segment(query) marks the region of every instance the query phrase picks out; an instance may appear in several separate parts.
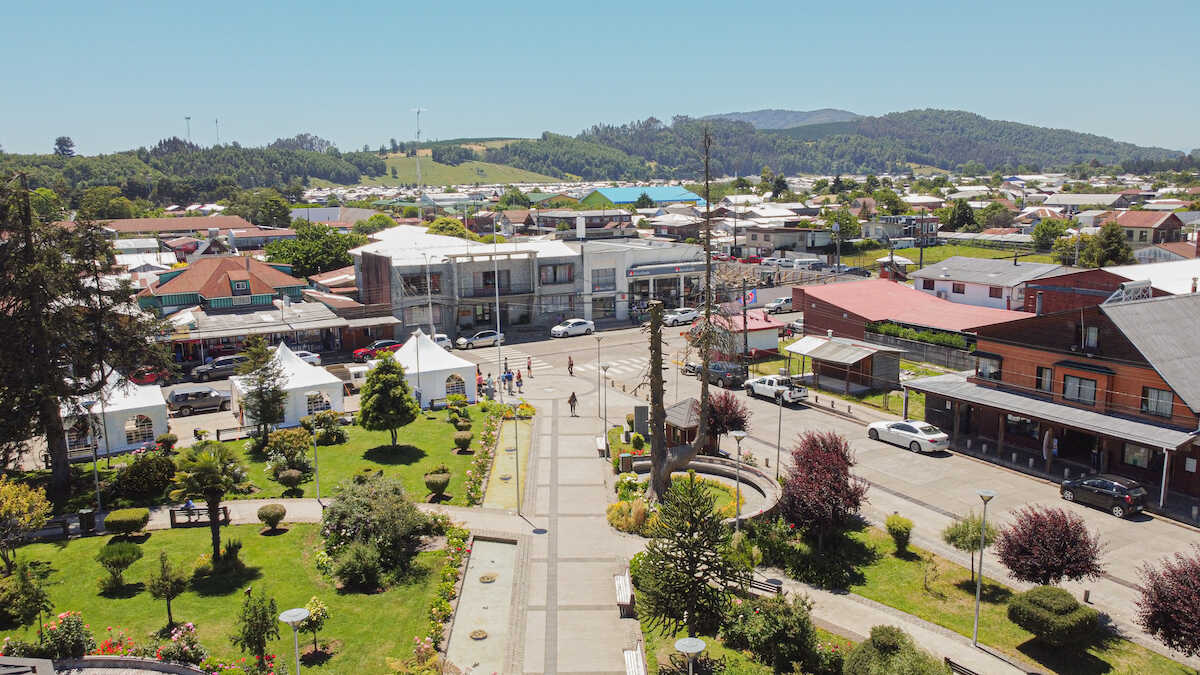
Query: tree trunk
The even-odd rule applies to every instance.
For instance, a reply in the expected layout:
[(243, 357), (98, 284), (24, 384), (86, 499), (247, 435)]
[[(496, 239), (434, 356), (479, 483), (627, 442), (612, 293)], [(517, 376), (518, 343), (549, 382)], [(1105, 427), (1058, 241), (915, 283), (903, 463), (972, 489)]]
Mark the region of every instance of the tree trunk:
[(700, 415), (697, 435), (693, 443), (694, 448), (706, 447), (709, 442), (709, 430), (708, 426), (709, 388), (708, 378), (712, 345), (712, 306), (713, 302), (712, 279), (712, 254), (710, 153), (712, 140), (709, 130), (705, 128), (702, 143), (704, 154), (704, 179), (706, 204), (704, 222), (704, 240), (705, 272), (702, 329), (698, 335), (697, 346), (701, 353), (700, 394)]
[(975, 580), (975, 551), (973, 548), (971, 551), (971, 583), (974, 584)]
[[(50, 496), (57, 510), (63, 510), (71, 493), (70, 472), (67, 443), (61, 415), (61, 409), (57, 397), (43, 396), (39, 403), (40, 415), (50, 461), (51, 478), (50, 487)], [(99, 442), (94, 437), (92, 442)]]
[(317, 631), (313, 630), (313, 638), (314, 652), (320, 651), (319, 650), (319, 649), (317, 637)]
[(168, 618), (168, 627), (172, 627), (174, 624), (171, 606), (171, 599), (167, 597), (166, 603)]
[(651, 468), (650, 483), (646, 498), (653, 502), (661, 499), (670, 485), (670, 472), (663, 469), (668, 465), (668, 450), (666, 444), (665, 431), (664, 383), (662, 375), (662, 302), (652, 300), (649, 304), (650, 326), (650, 359), (651, 425)]
[(393, 428), (389, 429), (392, 449), (395, 449), (397, 445), (397, 428)]
[(212, 560), (214, 565), (220, 560), (220, 497), (206, 499), (206, 503), (210, 522), (210, 529), (212, 552)]

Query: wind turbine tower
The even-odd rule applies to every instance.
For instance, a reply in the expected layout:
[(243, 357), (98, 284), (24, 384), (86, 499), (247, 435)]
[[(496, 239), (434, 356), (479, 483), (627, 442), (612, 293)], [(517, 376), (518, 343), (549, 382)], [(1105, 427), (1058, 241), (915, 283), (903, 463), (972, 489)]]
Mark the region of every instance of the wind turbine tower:
[(189, 143), (191, 142), (190, 127), (190, 122), (191, 116), (185, 116), (187, 139)]
[(416, 158), (417, 185), (418, 193), (421, 189), (422, 183), (419, 148), (421, 131), (420, 128), (420, 116), (422, 112), (426, 112), (428, 110), (426, 109), (418, 107), (411, 110), (416, 113), (416, 139), (417, 147), (415, 156)]
[(219, 118), (214, 119), (214, 123), (216, 131), (216, 143), (219, 147), (220, 143), (219, 124)]

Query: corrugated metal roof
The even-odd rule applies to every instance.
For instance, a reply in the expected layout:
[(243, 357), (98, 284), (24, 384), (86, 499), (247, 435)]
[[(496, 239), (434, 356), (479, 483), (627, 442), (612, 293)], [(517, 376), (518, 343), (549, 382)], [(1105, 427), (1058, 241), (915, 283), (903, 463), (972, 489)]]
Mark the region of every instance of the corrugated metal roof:
[(1008, 412), (1015, 415), (1057, 423), (1078, 429), (1110, 436), (1153, 447), (1174, 450), (1195, 439), (1194, 433), (1154, 425), (1034, 398), (971, 383), (957, 375), (943, 375), (906, 382), (904, 386), (911, 389)]
[(1010, 287), (1045, 276), (1057, 273), (1065, 267), (1061, 265), (1045, 263), (1021, 262), (1014, 264), (1011, 258), (986, 259), (963, 256), (953, 256), (910, 273), (911, 278), (942, 280)]
[(1193, 412), (1200, 412), (1200, 295), (1181, 295), (1100, 305), (1101, 310), (1131, 342), (1166, 382)]

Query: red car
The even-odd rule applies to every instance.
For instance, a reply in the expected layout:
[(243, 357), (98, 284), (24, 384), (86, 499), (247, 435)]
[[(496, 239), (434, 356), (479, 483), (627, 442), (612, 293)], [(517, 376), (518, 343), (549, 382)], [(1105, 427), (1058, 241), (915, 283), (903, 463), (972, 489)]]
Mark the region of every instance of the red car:
[(170, 372), (166, 369), (159, 369), (149, 366), (144, 366), (136, 370), (130, 375), (129, 380), (134, 383), (139, 385), (164, 384), (170, 381)]
[(752, 256), (740, 259), (740, 262), (748, 264), (758, 264), (762, 262), (762, 256)]
[(357, 349), (353, 353), (354, 360), (360, 362), (364, 362), (373, 358), (383, 352), (395, 352), (402, 344), (395, 340), (385, 339), (375, 341), (369, 346)]

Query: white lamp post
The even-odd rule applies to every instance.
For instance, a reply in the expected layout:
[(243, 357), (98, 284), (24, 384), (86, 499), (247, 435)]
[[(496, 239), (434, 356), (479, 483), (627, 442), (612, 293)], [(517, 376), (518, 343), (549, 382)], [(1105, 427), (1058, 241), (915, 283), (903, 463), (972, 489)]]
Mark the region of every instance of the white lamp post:
[[(312, 433), (314, 458), (314, 470), (316, 497), (319, 502), (320, 496), (320, 489), (318, 456), (318, 445), (317, 441), (318, 435), (318, 429), (314, 426)], [(321, 392), (311, 391), (305, 393), (306, 401), (311, 400), (311, 397), (317, 396), (321, 396)]]
[(983, 576), (982, 571), (983, 557), (986, 537), (986, 517), (988, 502), (995, 497), (995, 491), (983, 489), (977, 492), (983, 503), (983, 512), (981, 522), (980, 547), (979, 554), (979, 566), (977, 580), (973, 635), (973, 646), (978, 646), (979, 616), (980, 612), (981, 590), (982, 580)]
[(603, 436), (605, 440), (605, 455), (610, 456), (608, 440), (607, 403), (607, 374), (610, 364), (606, 362), (599, 364), (600, 370), (602, 374), (602, 387), (600, 392), (598, 392), (598, 401), (603, 399), (603, 410), (602, 414), (603, 422)]
[(694, 658), (706, 648), (706, 644), (702, 639), (693, 637), (685, 637), (676, 641), (674, 646), (676, 650), (686, 655), (688, 659), (689, 671), (689, 675), (693, 674), (693, 664)]
[(295, 663), (296, 673), (300, 674), (300, 662), (298, 646), (298, 625), (309, 617), (309, 611), (305, 608), (294, 608), (286, 610), (279, 615), (279, 620), (291, 626), (293, 633)]
[[(598, 407), (597, 414), (602, 417), (601, 406), (601, 376), (602, 374), (598, 369), (597, 374), (597, 393), (598, 397), (597, 402)], [(598, 335), (595, 337), (597, 344), (597, 365), (600, 366), (600, 359), (601, 355), (600, 350), (602, 337)]]
[(740, 464), (741, 442), (748, 434), (743, 430), (734, 430), (731, 433), (737, 444), (737, 456), (735, 473), (736, 479), (735, 506), (736, 511), (735, 524), (735, 531), (740, 531)]

